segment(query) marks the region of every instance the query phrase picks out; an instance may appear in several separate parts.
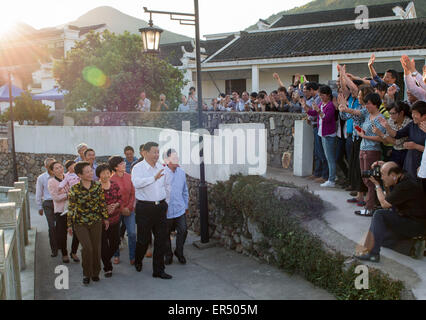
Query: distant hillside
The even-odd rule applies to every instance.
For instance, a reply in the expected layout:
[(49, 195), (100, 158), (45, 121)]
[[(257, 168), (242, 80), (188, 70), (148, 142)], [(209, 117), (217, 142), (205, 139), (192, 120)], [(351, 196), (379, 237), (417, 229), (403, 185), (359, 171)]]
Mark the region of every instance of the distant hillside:
[[(127, 15), (116, 9), (108, 6), (103, 6), (91, 10), (74, 21), (67, 23), (68, 24), (75, 25), (79, 27), (101, 24), (105, 23), (110, 31), (120, 34), (126, 31), (137, 34), (139, 33), (139, 28), (149, 26), (147, 22), (143, 20)], [(183, 35), (170, 32), (165, 30), (162, 34), (161, 39), (161, 44), (171, 43), (190, 40), (190, 38)]]
[[(283, 15), (287, 15), (291, 14), (311, 12), (331, 10), (355, 7), (359, 5), (378, 5), (388, 3), (392, 3), (399, 2), (396, 0), (317, 0), (310, 2), (303, 6), (297, 7), (290, 10), (284, 11), (279, 12), (265, 19), (269, 23), (273, 22)], [(426, 0), (414, 0), (414, 2), (418, 18), (419, 17), (426, 17)], [(257, 29), (256, 24), (246, 29), (249, 30)]]

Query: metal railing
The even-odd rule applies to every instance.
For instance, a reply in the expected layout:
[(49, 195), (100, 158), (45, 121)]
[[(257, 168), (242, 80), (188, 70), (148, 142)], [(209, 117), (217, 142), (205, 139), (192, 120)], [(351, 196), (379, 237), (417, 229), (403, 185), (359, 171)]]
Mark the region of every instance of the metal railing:
[(28, 178), (20, 178), (21, 181), (15, 183), (13, 188), (9, 187), (0, 187), (0, 300), (4, 299), (9, 300), (22, 300), (20, 272), (26, 268), (25, 251), (25, 247), (28, 243), (28, 229), (30, 228), (29, 217), (28, 186)]

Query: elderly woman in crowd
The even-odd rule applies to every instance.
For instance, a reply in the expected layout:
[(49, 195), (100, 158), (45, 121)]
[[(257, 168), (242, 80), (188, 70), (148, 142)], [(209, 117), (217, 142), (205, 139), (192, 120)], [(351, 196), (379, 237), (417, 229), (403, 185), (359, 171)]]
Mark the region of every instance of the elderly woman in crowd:
[[(410, 108), (408, 104), (400, 101), (400, 102), (393, 103), (388, 107), (390, 116), (387, 125), (383, 122), (385, 129), (388, 125), (391, 130), (398, 131), (404, 128), (411, 122), (412, 122)], [(399, 167), (403, 168), (407, 152), (403, 145), (407, 141), (408, 137), (405, 137), (397, 140), (388, 135), (382, 133), (376, 128), (374, 131), (375, 134), (381, 138), (382, 142), (394, 145), (393, 146), (392, 151), (390, 158), (390, 161), (397, 163)]]
[(77, 162), (81, 161), (85, 161), (85, 155), (84, 155), (86, 150), (88, 149), (88, 145), (84, 143), (80, 143), (76, 148), (77, 151), (79, 155), (74, 161)]
[[(347, 202), (356, 204), (361, 207), (365, 206), (364, 195), (367, 191), (367, 189), (361, 177), (360, 160), (360, 147), (362, 139), (358, 134), (355, 127), (360, 127), (362, 124), (359, 118), (353, 118), (350, 114), (341, 112), (340, 117), (347, 121), (348, 138), (347, 141), (347, 150), (349, 162), (349, 169), (348, 173), (350, 189), (356, 191), (357, 193), (356, 197), (347, 200)], [(360, 83), (357, 84), (350, 79), (346, 74), (346, 67), (344, 66), (339, 68), (340, 72), (340, 78), (342, 90), (342, 94), (338, 98), (338, 105), (346, 105), (349, 109), (360, 110), (365, 107), (364, 98), (369, 94), (374, 92), (372, 87), (363, 85)]]
[(381, 123), (386, 129), (389, 136), (396, 139), (408, 137), (408, 140), (403, 145), (404, 149), (408, 150), (405, 159), (403, 169), (407, 171), (412, 177), (417, 177), (417, 170), (420, 166), (421, 160), (425, 147), (426, 133), (420, 129), (419, 124), (426, 121), (426, 102), (422, 101), (417, 101), (413, 106), (411, 110), (412, 114), (413, 122), (410, 122), (408, 125), (397, 131), (391, 128), (388, 122), (382, 120)]
[(69, 193), (68, 232), (73, 234), (72, 224), (82, 247), (83, 284), (88, 285), (91, 279), (94, 281), (99, 281), (99, 275), (101, 268), (100, 262), (101, 258), (101, 246), (103, 223), (103, 219), (105, 231), (109, 228), (108, 211), (103, 190), (100, 184), (93, 180), (93, 171), (89, 162), (78, 162), (75, 167), (75, 173), (80, 177), (80, 182), (72, 187)]
[[(385, 123), (386, 121), (385, 117), (380, 113), (379, 108), (382, 103), (379, 95), (375, 93), (371, 93), (364, 98), (365, 108), (360, 110), (350, 109), (344, 104), (339, 105), (339, 110), (342, 112), (348, 114), (355, 120), (362, 124), (356, 127), (357, 133), (362, 139), (360, 147), (360, 164), (361, 172), (368, 170), (374, 162), (381, 160), (382, 155), (380, 142), (381, 140), (374, 132), (377, 127), (382, 133), (386, 133), (386, 130), (381, 123), (381, 118)], [(363, 178), (364, 183), (368, 189), (368, 198), (366, 204), (365, 209), (359, 211), (355, 211), (355, 214), (365, 216), (371, 216), (373, 215), (376, 203), (375, 185), (367, 178)]]
[[(118, 156), (113, 156), (108, 161), (109, 166), (113, 173), (111, 180), (119, 186), (119, 192), (121, 199), (121, 205), (120, 210), (121, 214), (121, 218), (126, 227), (128, 237), (129, 257), (131, 265), (134, 265), (135, 259), (136, 237), (136, 227), (134, 207), (135, 203), (135, 190), (131, 180), (131, 175), (125, 172), (125, 165), (122, 157)], [(116, 250), (114, 263), (119, 262), (119, 250)]]
[(107, 206), (108, 214), (109, 228), (102, 228), (102, 238), (101, 255), (104, 267), (105, 277), (107, 278), (111, 277), (113, 268), (112, 266), (111, 259), (119, 247), (120, 237), (120, 224), (119, 224), (121, 216), (120, 210), (121, 204), (121, 198), (119, 185), (111, 180), (111, 170), (108, 164), (101, 164), (96, 169), (96, 174), (98, 177), (104, 193)]
[(48, 190), (52, 197), (54, 206), (54, 211), (56, 224), (55, 230), (57, 247), (61, 250), (62, 254), (62, 261), (65, 263), (69, 263), (69, 260), (67, 248), (67, 219), (66, 215), (63, 215), (65, 205), (67, 198), (67, 194), (65, 190), (59, 187), (60, 182), (62, 182), (65, 177), (64, 172), (64, 168), (60, 162), (55, 161), (50, 164), (49, 168), (53, 175), (48, 182)]

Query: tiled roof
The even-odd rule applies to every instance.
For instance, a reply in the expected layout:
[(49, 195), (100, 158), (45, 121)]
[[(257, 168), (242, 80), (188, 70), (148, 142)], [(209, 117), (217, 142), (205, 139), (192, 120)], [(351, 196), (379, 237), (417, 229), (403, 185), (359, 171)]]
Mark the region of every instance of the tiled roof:
[(85, 34), (88, 33), (93, 30), (95, 31), (101, 28), (106, 27), (106, 24), (99, 24), (97, 25), (92, 25), (78, 28), (80, 31), (79, 35), (80, 37)]
[[(174, 66), (182, 66), (182, 62), (180, 60), (183, 55), (181, 48), (183, 45), (188, 53), (193, 51), (193, 49), (190, 41), (182, 42), (166, 44), (160, 45), (160, 57), (167, 60)], [(206, 49), (206, 55), (209, 56), (216, 52), (223, 47), (228, 43), (234, 39), (233, 35), (223, 39), (211, 40), (205, 41), (201, 41), (201, 47)]]
[[(348, 8), (344, 9), (330, 10), (325, 11), (311, 12), (298, 14), (284, 15), (276, 22), (270, 28), (275, 28), (295, 26), (324, 23), (356, 20), (359, 14), (355, 13), (355, 8)], [(377, 5), (368, 5), (368, 14), (370, 19), (386, 17), (395, 17), (395, 13), (391, 10), (398, 5), (405, 10), (405, 9), (410, 2), (406, 1), (404, 2), (400, 2)]]
[(370, 52), (413, 49), (426, 49), (426, 18), (419, 19), (399, 20), (370, 23), (369, 29), (356, 29), (354, 24), (316, 28), (306, 28), (302, 29), (247, 33), (242, 33), (240, 38), (210, 60), (209, 62), (215, 62), (272, 58), (307, 56), (365, 52)]

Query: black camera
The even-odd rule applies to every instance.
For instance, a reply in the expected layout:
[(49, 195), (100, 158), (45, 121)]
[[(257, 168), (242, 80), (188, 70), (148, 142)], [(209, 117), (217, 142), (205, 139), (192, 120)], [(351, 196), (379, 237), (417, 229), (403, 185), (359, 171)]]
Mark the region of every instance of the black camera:
[(377, 180), (381, 180), (381, 168), (379, 165), (375, 165), (372, 170), (368, 170), (361, 173), (361, 177), (364, 178), (368, 178), (372, 177), (376, 179)]

